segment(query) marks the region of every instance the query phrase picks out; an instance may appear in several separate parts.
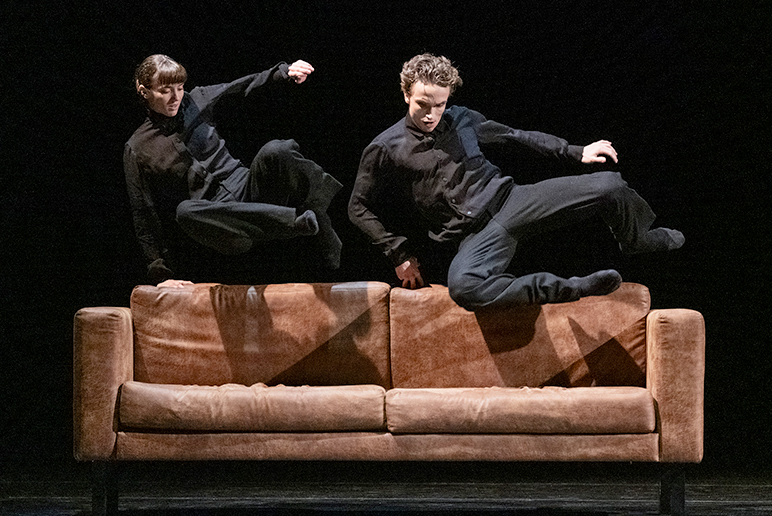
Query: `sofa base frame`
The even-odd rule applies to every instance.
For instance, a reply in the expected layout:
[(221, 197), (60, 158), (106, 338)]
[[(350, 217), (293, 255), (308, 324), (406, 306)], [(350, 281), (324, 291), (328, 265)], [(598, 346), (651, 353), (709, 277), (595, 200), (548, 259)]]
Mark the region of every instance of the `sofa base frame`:
[[(92, 511), (93, 516), (117, 516), (119, 504), (119, 463), (114, 461), (95, 461), (91, 463)], [(686, 516), (685, 503), (685, 491), (686, 467), (682, 464), (664, 464), (659, 468), (659, 513), (663, 515), (680, 516)]]

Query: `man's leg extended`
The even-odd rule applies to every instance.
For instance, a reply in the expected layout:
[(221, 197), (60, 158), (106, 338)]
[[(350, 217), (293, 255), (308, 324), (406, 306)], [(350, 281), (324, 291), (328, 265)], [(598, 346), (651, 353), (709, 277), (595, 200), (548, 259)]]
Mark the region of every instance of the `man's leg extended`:
[(517, 278), (504, 273), (514, 255), (518, 238), (559, 228), (594, 217), (600, 217), (609, 225), (622, 250), (629, 253), (674, 249), (684, 243), (680, 232), (664, 228), (650, 229), (655, 217), (648, 204), (614, 172), (600, 172), (593, 174), (555, 178), (532, 185), (514, 186), (491, 222), (480, 232), (469, 236), (461, 245), (458, 253), (451, 266), (448, 282), (451, 293), (460, 305), (473, 309), (489, 306), (562, 302), (574, 300), (587, 295), (602, 295), (617, 289), (622, 278), (614, 271), (601, 271), (585, 277), (564, 279), (548, 273), (538, 273)]
[(623, 180), (620, 174), (615, 172), (599, 172), (591, 174), (554, 178), (532, 185), (516, 187), (516, 201), (506, 206), (511, 212), (502, 215), (502, 223), (508, 227), (539, 231), (574, 223), (593, 217), (599, 217), (609, 226), (622, 251), (627, 254), (673, 250), (682, 246), (685, 239), (679, 231), (667, 228), (650, 228), (656, 217), (647, 202)]
[(449, 268), (448, 283), (450, 295), (459, 305), (469, 310), (524, 305), (567, 302), (591, 295), (604, 295), (617, 289), (621, 283), (621, 277), (615, 270), (602, 271), (583, 277), (562, 278), (546, 271), (518, 277), (505, 272), (515, 254), (517, 240), (493, 218), (480, 232), (470, 235), (461, 245)]
[(615, 172), (598, 172), (590, 174), (553, 178), (531, 185), (515, 186), (496, 217), (502, 225), (516, 234), (538, 233), (576, 223), (594, 217), (600, 217), (610, 228), (623, 252), (629, 254), (677, 249), (683, 245), (684, 237), (679, 231), (666, 228), (650, 228), (656, 217), (647, 202), (622, 179), (620, 174)]

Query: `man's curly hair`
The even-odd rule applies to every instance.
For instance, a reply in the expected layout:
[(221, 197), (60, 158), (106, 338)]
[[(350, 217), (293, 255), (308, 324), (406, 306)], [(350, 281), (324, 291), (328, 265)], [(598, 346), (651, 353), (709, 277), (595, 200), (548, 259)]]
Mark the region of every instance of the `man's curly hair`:
[(443, 56), (437, 56), (426, 53), (414, 57), (405, 63), (400, 74), (402, 91), (406, 94), (410, 95), (413, 84), (420, 81), (426, 84), (431, 84), (443, 87), (449, 87), (451, 94), (463, 83), (456, 68), (452, 66), (451, 61)]

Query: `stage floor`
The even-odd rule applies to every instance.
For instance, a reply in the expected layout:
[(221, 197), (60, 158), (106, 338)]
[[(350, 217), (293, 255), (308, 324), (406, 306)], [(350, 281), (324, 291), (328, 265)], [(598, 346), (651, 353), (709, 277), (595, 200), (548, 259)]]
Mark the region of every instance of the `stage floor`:
[[(120, 514), (141, 516), (254, 514), (293, 516), (344, 513), (348, 515), (411, 514), (500, 515), (616, 516), (653, 515), (658, 513), (658, 470), (652, 465), (565, 465), (521, 464), (517, 465), (337, 464), (316, 463), (303, 465), (230, 463), (146, 463), (120, 465)], [(0, 514), (27, 515), (87, 515), (90, 510), (89, 472), (85, 465), (73, 465), (63, 468), (17, 470), (0, 478)], [(772, 482), (760, 475), (705, 471), (696, 466), (687, 470), (687, 513), (696, 516), (753, 515), (772, 515)]]

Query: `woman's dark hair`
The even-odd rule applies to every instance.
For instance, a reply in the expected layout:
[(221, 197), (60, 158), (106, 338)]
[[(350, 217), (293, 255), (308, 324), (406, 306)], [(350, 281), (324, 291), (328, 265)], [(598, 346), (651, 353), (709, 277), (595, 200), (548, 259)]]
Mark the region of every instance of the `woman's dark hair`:
[(137, 68), (134, 75), (135, 87), (139, 94), (139, 87), (151, 88), (155, 79), (161, 85), (165, 85), (183, 83), (187, 82), (187, 73), (184, 67), (166, 55), (160, 54), (156, 54), (146, 57)]

